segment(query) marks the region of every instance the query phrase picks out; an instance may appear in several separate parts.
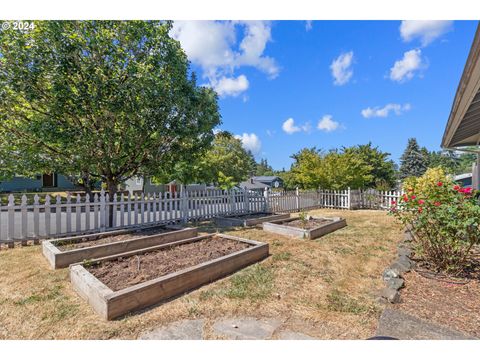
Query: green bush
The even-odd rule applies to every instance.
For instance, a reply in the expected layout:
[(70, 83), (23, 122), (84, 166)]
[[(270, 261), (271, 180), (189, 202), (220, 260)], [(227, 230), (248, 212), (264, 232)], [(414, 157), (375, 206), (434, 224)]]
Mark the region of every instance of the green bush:
[(413, 245), (416, 256), (436, 271), (444, 271), (452, 273), (458, 273), (466, 269), (471, 262), (471, 253), (474, 246), (480, 243), (480, 209), (476, 197), (476, 192), (470, 187), (463, 188), (452, 181), (441, 168), (428, 169), (424, 175), (418, 178), (408, 178), (404, 183), (405, 194), (401, 197), (398, 203), (394, 203), (389, 212), (404, 224), (411, 227), (413, 236)]

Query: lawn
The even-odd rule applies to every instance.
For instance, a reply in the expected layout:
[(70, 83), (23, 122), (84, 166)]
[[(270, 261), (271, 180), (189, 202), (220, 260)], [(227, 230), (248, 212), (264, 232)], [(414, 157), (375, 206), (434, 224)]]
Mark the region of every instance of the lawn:
[[(381, 275), (383, 270), (395, 256), (396, 243), (401, 239), (401, 228), (385, 212), (369, 210), (348, 211), (314, 210), (310, 215), (341, 216), (347, 219), (347, 227), (313, 241), (292, 239), (279, 235), (266, 233), (259, 229), (229, 229), (226, 233), (270, 243), (271, 256), (262, 262), (223, 279), (153, 308), (109, 322), (100, 319), (87, 304), (76, 295), (69, 283), (68, 269), (51, 271), (38, 246), (33, 246), (0, 251), (0, 339), (106, 339), (115, 338), (134, 339), (143, 332), (159, 325), (182, 319), (202, 318), (206, 320), (206, 335), (213, 338), (210, 328), (215, 320), (228, 316), (274, 317), (283, 320), (283, 325), (294, 331), (299, 331), (315, 337), (327, 339), (363, 339), (373, 335), (381, 308), (375, 301), (377, 291), (382, 287)], [(211, 227), (204, 225), (201, 230), (210, 231)]]

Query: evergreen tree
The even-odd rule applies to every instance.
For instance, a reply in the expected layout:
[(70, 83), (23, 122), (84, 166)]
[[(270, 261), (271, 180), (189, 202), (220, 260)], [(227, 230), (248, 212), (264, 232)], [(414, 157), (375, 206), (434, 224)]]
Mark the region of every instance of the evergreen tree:
[(399, 172), (399, 178), (404, 179), (408, 177), (413, 176), (417, 177), (423, 175), (428, 167), (428, 158), (425, 153), (425, 151), (420, 148), (415, 138), (409, 138), (407, 146), (401, 157), (401, 164)]

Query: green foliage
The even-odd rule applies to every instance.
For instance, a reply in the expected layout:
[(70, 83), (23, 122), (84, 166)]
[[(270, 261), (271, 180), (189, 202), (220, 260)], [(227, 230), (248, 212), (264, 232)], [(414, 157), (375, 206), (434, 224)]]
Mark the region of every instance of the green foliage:
[(405, 194), (400, 200), (398, 204), (394, 204), (390, 212), (403, 224), (412, 227), (414, 235), (413, 243), (416, 255), (437, 270), (457, 273), (469, 267), (472, 247), (480, 242), (480, 209), (474, 192), (471, 187), (463, 188), (453, 182), (451, 178), (447, 176), (443, 168), (433, 168), (426, 171), (424, 175), (419, 178), (412, 177), (405, 180), (404, 185)]
[(309, 217), (307, 212), (305, 211), (303, 211), (299, 213), (299, 217), (302, 224), (302, 227), (305, 229), (308, 223)]
[(210, 145), (214, 137), (213, 130), (220, 122), (216, 95), (213, 90), (197, 86), (195, 75), (189, 76), (188, 60), (179, 43), (168, 35), (172, 22), (154, 21), (36, 21), (33, 31), (19, 31), (12, 29), (0, 31), (0, 157), (9, 154), (8, 160), (0, 160), (0, 176), (16, 173), (26, 174), (56, 171), (66, 174), (87, 174), (92, 177), (98, 177), (107, 183), (110, 191), (115, 191), (118, 184), (138, 174), (159, 175), (179, 161), (189, 161)]
[(255, 175), (258, 176), (270, 176), (274, 175), (274, 171), (273, 169), (268, 163), (267, 159), (261, 159), (260, 162), (255, 164)]
[(288, 186), (297, 186), (304, 189), (313, 189), (322, 188), (338, 190), (349, 187), (357, 189), (364, 188), (373, 181), (372, 166), (366, 163), (361, 157), (354, 153), (350, 152), (345, 152), (331, 151), (325, 154), (315, 148), (305, 148), (292, 156), (295, 161), (291, 168), (291, 176), (286, 179)]
[(407, 146), (401, 157), (401, 163), (399, 171), (399, 178), (402, 179), (413, 176), (420, 176), (424, 174), (427, 169), (428, 165), (428, 150), (426, 153), (426, 149), (420, 149), (420, 148), (415, 138), (409, 138)]
[(372, 176), (372, 180), (366, 183), (364, 187), (372, 188), (376, 188), (380, 190), (391, 190), (395, 184), (395, 163), (389, 159), (390, 153), (380, 151), (378, 147), (373, 147), (370, 141), (368, 144), (349, 147), (343, 147), (342, 149), (345, 154), (350, 154), (362, 160), (363, 162), (371, 167), (370, 175)]
[(228, 190), (234, 187), (237, 183), (238, 182), (234, 180), (233, 176), (229, 176), (225, 175), (222, 171), (219, 171), (218, 176), (217, 182), (219, 187), (224, 190)]

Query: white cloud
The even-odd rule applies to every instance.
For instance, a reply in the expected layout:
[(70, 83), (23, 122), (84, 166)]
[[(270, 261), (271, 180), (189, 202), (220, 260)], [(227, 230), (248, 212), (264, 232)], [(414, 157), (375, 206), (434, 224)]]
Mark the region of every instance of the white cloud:
[(381, 108), (379, 107), (373, 107), (375, 108), (368, 107), (360, 112), (364, 118), (380, 117), (384, 118), (389, 116), (390, 112), (393, 111), (397, 115), (401, 115), (402, 113), (411, 109), (411, 104), (407, 103), (403, 105), (392, 103), (390, 103)]
[[(267, 44), (271, 39), (271, 26), (269, 21), (175, 21), (170, 33), (172, 37), (180, 42), (190, 61), (202, 68), (204, 78), (208, 79), (211, 87), (225, 79), (234, 79), (234, 71), (243, 66), (251, 66), (267, 74), (270, 79), (278, 76), (279, 68), (274, 58), (263, 55)], [(241, 33), (244, 36), (237, 39), (237, 33)], [(233, 92), (232, 96), (237, 96), (238, 92)], [(230, 95), (225, 92), (225, 96)]]
[(353, 63), (353, 50), (347, 53), (343, 53), (333, 60), (332, 64), (330, 66), (331, 71), (334, 78), (334, 85), (342, 85), (346, 84), (350, 80), (353, 75), (353, 71), (351, 67)]
[(395, 62), (393, 66), (390, 70), (390, 79), (394, 81), (401, 82), (409, 80), (413, 78), (416, 71), (426, 66), (422, 59), (420, 49), (414, 49), (404, 53), (404, 55), (402, 59)]
[(448, 21), (415, 20), (408, 20), (406, 21), (402, 21), (400, 27), (400, 32), (402, 39), (406, 42), (411, 41), (416, 38), (420, 39), (422, 46), (426, 46), (439, 37), (452, 29), (453, 21), (447, 20)]
[(307, 133), (311, 131), (311, 126), (308, 122), (300, 126), (295, 125), (294, 119), (292, 118), (288, 118), (290, 119), (285, 120), (282, 126), (283, 131), (288, 134), (291, 134), (302, 131)]
[(230, 78), (224, 77), (212, 81), (212, 86), (220, 97), (231, 96), (235, 97), (239, 95), (245, 91), (249, 88), (249, 82), (245, 75), (241, 75), (236, 78), (234, 77)]
[(305, 28), (307, 32), (311, 30), (313, 27), (313, 21), (311, 20), (307, 20), (305, 26)]
[(340, 126), (339, 122), (333, 120), (332, 115), (324, 115), (319, 121), (317, 127), (318, 129), (322, 131), (329, 132), (336, 130)]
[(244, 148), (244, 149), (249, 150), (254, 154), (258, 154), (260, 152), (261, 146), (261, 142), (258, 136), (254, 133), (244, 133), (241, 135), (235, 135), (235, 138), (240, 139)]

